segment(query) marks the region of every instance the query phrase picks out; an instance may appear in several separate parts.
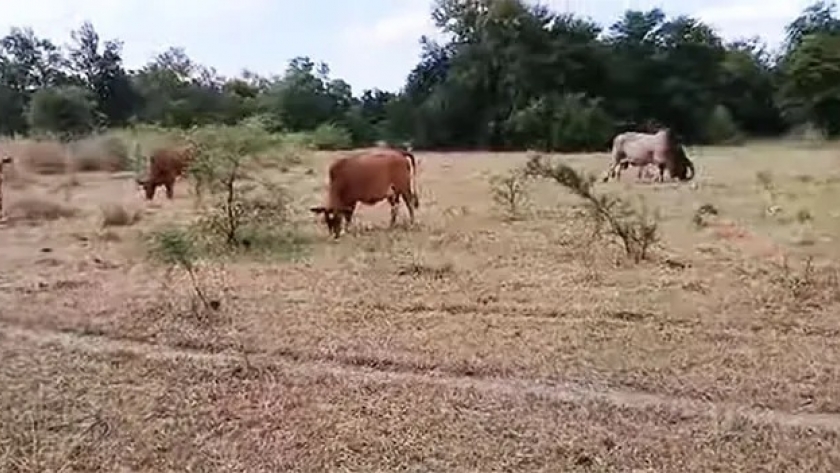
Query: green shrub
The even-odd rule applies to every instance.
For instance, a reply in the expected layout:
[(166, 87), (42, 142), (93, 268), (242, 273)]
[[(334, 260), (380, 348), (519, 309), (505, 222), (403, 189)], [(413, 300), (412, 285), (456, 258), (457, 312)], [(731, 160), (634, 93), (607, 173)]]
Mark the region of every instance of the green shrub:
[(706, 139), (713, 144), (725, 144), (729, 145), (740, 144), (743, 142), (743, 137), (728, 108), (722, 105), (718, 105), (713, 109), (706, 127)]
[(322, 150), (333, 150), (348, 149), (352, 147), (353, 141), (351, 133), (346, 129), (333, 124), (326, 123), (320, 125), (310, 133), (313, 146), (317, 149)]

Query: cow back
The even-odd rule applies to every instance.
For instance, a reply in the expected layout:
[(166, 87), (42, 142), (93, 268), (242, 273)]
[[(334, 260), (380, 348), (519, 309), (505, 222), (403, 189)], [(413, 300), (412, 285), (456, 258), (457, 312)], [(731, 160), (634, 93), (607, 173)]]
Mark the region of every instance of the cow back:
[(411, 168), (409, 164), (409, 157), (402, 151), (390, 149), (369, 149), (355, 152), (336, 161), (329, 167), (329, 191), (330, 207), (335, 208), (344, 208), (351, 207), (360, 202), (371, 205), (384, 199), (394, 191), (401, 192), (406, 192), (410, 191)]
[(185, 174), (186, 170), (194, 158), (195, 150), (192, 146), (183, 146), (172, 148), (161, 148), (152, 153), (150, 160), (150, 178), (155, 181), (165, 181)]

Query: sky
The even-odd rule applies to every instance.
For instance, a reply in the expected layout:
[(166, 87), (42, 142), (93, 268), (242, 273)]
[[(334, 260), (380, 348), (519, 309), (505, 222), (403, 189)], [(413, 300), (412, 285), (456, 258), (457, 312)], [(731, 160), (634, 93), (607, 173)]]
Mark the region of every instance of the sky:
[[(329, 64), (332, 76), (342, 78), (352, 85), (355, 94), (370, 88), (397, 91), (404, 83), (405, 77), (418, 61), (420, 52), (419, 37), (424, 34), (434, 36), (436, 32), (430, 18), (431, 0), (310, 0), (178, 0), (28, 0), (4, 11), (0, 21), (0, 31), (7, 32), (12, 26), (30, 26), (39, 37), (49, 38), (61, 46), (70, 42), (70, 32), (87, 20), (92, 23), (102, 39), (121, 39), (124, 43), (123, 56), (127, 68), (138, 68), (171, 46), (181, 46), (195, 62), (214, 67), (225, 76), (238, 75), (244, 68), (262, 74), (282, 73), (291, 57), (306, 55)], [(548, 5), (556, 11), (569, 11), (592, 19), (605, 26), (613, 24), (626, 9), (647, 9), (659, 7), (669, 16), (689, 14), (713, 26), (726, 39), (758, 35), (772, 45), (778, 44), (784, 36), (784, 27), (811, 1), (805, 0), (528, 0)]]

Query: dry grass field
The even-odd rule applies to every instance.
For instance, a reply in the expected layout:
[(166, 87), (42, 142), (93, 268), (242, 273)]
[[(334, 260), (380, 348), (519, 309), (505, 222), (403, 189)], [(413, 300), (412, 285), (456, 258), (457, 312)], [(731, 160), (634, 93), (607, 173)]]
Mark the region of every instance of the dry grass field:
[[(360, 209), (353, 232), (334, 242), (307, 209), (321, 200), (330, 153), (315, 155), (301, 165), (274, 174), (294, 195), (293, 217), (309, 245), (292, 257), (209, 262), (200, 272), (202, 284), (222, 301), (215, 316), (203, 319), (190, 312), (190, 283), (176, 271), (169, 276), (146, 256), (141, 236), (167, 222), (188, 221), (194, 208), (188, 184), (181, 182), (171, 203), (160, 194), (147, 205), (129, 175), (85, 171), (70, 176), (18, 172), (6, 182), (7, 220), (0, 233), (0, 471), (315, 471), (728, 471), (840, 471), (840, 207), (840, 150), (757, 143), (747, 147), (692, 150), (699, 176), (690, 184), (636, 182), (635, 169), (625, 173), (621, 183), (596, 184), (596, 191), (619, 194), (636, 203), (638, 194), (658, 214), (661, 239), (648, 260), (635, 265), (610, 238), (595, 239), (580, 200), (552, 181), (533, 181), (526, 190), (529, 200), (518, 219), (506, 219), (490, 195), (489, 177), (525, 163), (525, 154), (418, 153), (421, 205), (414, 225), (387, 230), (387, 204)], [(601, 173), (608, 158), (604, 155), (553, 156), (581, 169)], [(702, 214), (700, 207), (717, 209), (717, 215)]]

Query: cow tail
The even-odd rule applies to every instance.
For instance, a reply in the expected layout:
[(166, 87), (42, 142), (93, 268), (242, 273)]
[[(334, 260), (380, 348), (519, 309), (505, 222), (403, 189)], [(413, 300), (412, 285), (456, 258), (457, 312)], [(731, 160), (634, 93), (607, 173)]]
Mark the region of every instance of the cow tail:
[(409, 172), (410, 170), (409, 178), (410, 190), (412, 197), (412, 205), (415, 209), (419, 207), (419, 197), (417, 189), (416, 176), (416, 158), (412, 153), (408, 151), (404, 151), (404, 154), (407, 159), (409, 166)]

